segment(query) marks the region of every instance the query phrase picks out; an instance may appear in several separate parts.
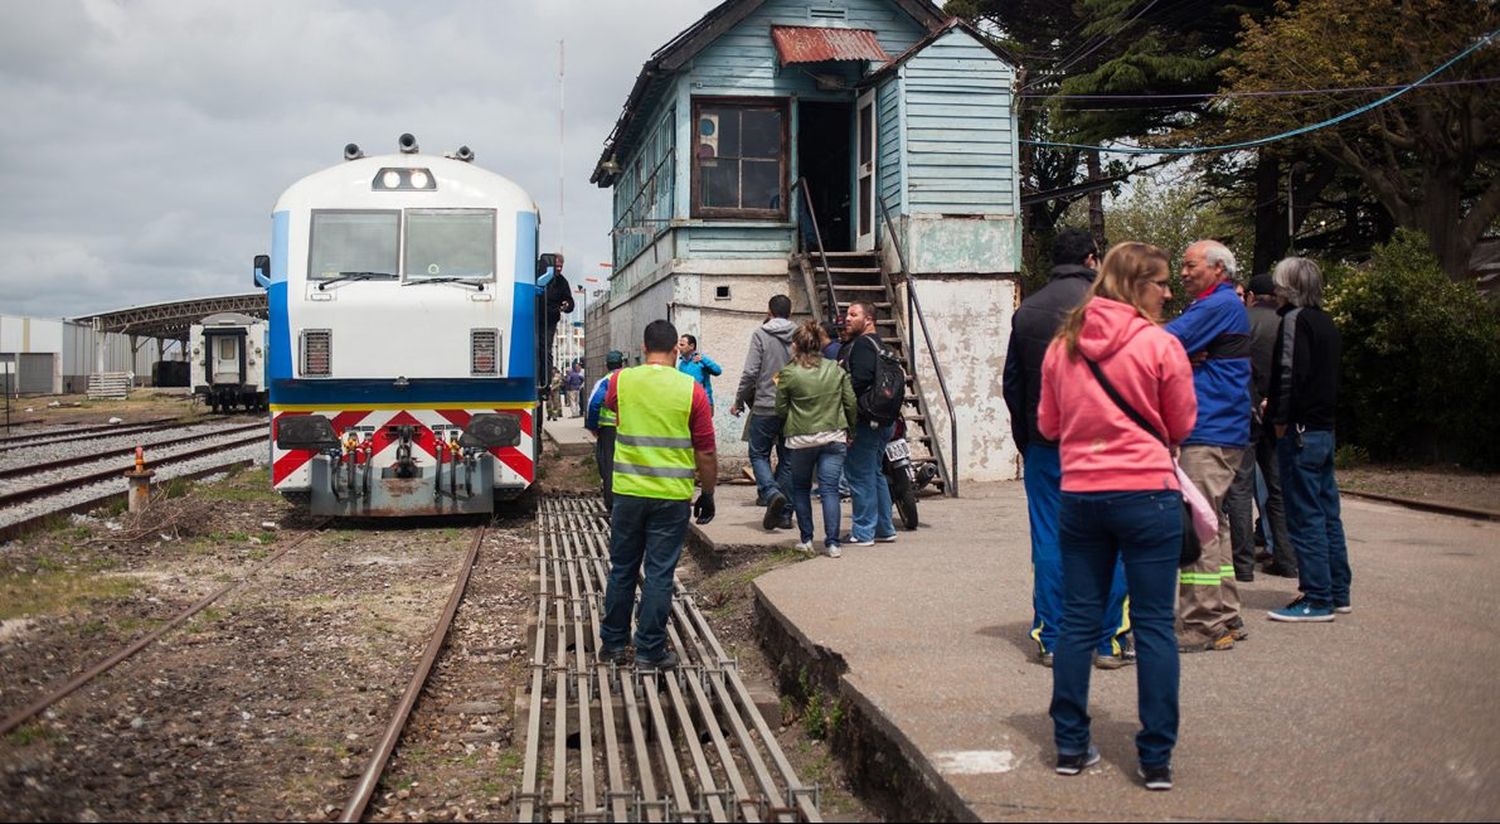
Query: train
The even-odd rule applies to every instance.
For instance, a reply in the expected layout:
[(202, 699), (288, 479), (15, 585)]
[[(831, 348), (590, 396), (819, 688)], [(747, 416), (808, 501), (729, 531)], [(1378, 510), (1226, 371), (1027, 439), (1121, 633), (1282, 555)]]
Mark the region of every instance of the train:
[(208, 316), (190, 327), (189, 382), (195, 395), (201, 396), (214, 412), (231, 412), (241, 408), (248, 412), (264, 411), (268, 400), (265, 365), (268, 328), (267, 322), (240, 313), (226, 312)]
[(283, 192), (273, 208), (270, 254), (254, 257), (254, 282), (267, 291), (269, 318), (267, 362), (272, 487), (316, 516), (407, 516), (491, 513), (502, 502), (533, 498), (539, 448), (538, 375), (544, 375), (540, 283), (549, 280), (561, 256), (538, 255), (540, 219), (535, 202), (517, 183), (477, 165), (468, 146), (443, 155), (423, 154), (412, 134), (402, 134), (395, 153), (367, 157), (355, 143), (345, 146), (343, 162), (300, 179)]

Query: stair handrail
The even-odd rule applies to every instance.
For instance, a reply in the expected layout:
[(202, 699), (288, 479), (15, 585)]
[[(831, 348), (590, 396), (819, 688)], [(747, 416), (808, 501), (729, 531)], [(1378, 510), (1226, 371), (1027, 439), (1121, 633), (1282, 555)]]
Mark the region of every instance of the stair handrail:
[[(919, 300), (915, 285), (915, 278), (909, 270), (904, 252), (890, 216), (887, 203), (883, 195), (876, 195), (887, 234), (896, 252), (901, 274), (905, 282), (909, 302), (912, 308), (908, 318), (915, 317), (917, 323), (908, 323), (908, 349), (911, 364), (914, 371), (916, 366), (915, 329), (920, 324), (929, 357), (938, 380), (939, 388), (948, 414), (952, 463), (944, 492), (949, 495), (956, 497), (958, 493), (958, 451), (957, 420), (953, 403)], [(943, 463), (938, 455), (940, 468)]]
[[(812, 202), (809, 188), (805, 177), (799, 177), (792, 187), (801, 191), (804, 208), (799, 216), (799, 220), (804, 217), (810, 222), (819, 257), (822, 264), (822, 270), (828, 295), (827, 320), (837, 324), (839, 319), (836, 298), (834, 291), (828, 259)], [(809, 295), (810, 304), (815, 302), (815, 296)]]

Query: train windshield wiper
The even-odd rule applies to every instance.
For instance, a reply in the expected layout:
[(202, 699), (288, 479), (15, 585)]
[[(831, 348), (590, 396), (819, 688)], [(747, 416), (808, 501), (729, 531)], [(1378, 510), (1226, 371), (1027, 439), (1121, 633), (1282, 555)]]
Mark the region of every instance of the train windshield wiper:
[(412, 278), (403, 283), (403, 286), (407, 286), (440, 283), (454, 283), (464, 286), (473, 287), (479, 291), (484, 291), (484, 282), (474, 279), (474, 276), (467, 277), (459, 276), (440, 276), (438, 277), (428, 277)]
[(336, 277), (323, 281), (319, 284), (318, 289), (322, 290), (328, 285), (345, 281), (362, 281), (380, 279), (397, 279), (397, 275), (391, 273), (367, 271), (340, 271)]

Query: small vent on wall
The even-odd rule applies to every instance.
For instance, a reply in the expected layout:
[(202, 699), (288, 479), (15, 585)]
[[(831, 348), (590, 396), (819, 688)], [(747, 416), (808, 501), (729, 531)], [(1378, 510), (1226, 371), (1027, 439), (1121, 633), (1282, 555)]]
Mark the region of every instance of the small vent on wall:
[(846, 20), (846, 9), (842, 8), (824, 7), (811, 7), (809, 10), (809, 17), (814, 20)]
[(301, 333), (301, 366), (303, 376), (331, 376), (331, 330), (323, 329), (308, 329)]
[(473, 329), (471, 333), (471, 375), (498, 375), (498, 353), (499, 343), (498, 330), (492, 329)]

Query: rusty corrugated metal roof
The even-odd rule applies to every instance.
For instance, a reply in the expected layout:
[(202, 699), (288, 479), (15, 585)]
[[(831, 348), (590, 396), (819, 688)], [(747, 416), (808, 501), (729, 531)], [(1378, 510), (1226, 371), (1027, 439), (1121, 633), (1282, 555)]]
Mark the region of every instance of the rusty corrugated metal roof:
[(872, 60), (884, 62), (890, 59), (876, 39), (874, 32), (869, 30), (815, 27), (773, 26), (771, 32), (782, 66), (797, 63), (832, 61)]

